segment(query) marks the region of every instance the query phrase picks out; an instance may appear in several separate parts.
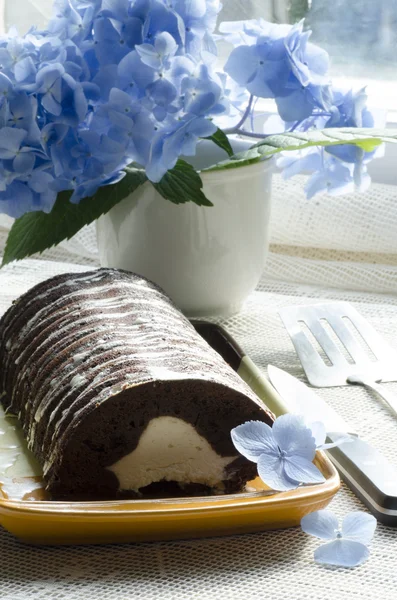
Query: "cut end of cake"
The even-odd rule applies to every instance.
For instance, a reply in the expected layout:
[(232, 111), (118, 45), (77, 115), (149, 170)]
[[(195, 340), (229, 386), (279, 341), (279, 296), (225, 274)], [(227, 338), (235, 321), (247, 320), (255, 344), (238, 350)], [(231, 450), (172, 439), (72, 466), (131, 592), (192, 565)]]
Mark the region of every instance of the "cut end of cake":
[(151, 484), (163, 481), (174, 482), (182, 488), (189, 484), (197, 484), (206, 486), (216, 493), (223, 493), (225, 488), (224, 482), (228, 478), (226, 469), (238, 456), (223, 457), (217, 454), (204, 437), (200, 436), (191, 424), (179, 418), (168, 416), (163, 416), (151, 420), (142, 434), (137, 447), (108, 468), (117, 477), (120, 492), (132, 491), (140, 493), (141, 489)]

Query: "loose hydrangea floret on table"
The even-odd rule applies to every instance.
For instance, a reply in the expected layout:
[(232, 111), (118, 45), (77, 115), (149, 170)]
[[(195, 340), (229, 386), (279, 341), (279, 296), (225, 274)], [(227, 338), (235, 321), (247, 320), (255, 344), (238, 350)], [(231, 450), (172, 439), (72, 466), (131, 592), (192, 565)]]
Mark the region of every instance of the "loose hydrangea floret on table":
[(315, 561), (322, 564), (346, 567), (353, 567), (358, 566), (367, 560), (369, 556), (368, 545), (373, 537), (377, 523), (373, 516), (361, 511), (354, 511), (345, 516), (340, 527), (337, 517), (330, 510), (321, 510), (306, 515), (301, 522), (303, 532), (328, 542), (315, 550), (314, 557)]

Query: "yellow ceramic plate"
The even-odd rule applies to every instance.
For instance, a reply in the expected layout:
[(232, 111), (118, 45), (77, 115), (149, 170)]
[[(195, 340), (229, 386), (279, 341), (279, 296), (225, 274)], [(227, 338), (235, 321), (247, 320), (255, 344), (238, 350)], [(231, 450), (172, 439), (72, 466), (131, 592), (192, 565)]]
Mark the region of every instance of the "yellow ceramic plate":
[[(303, 516), (326, 506), (340, 487), (339, 476), (333, 465), (322, 452), (317, 453), (316, 464), (323, 474), (326, 480), (323, 484), (304, 487), (289, 492), (275, 493), (266, 488), (259, 478), (248, 484), (246, 493), (206, 497), (96, 502), (57, 502), (49, 500), (44, 490), (41, 469), (28, 449), (18, 422), (14, 419), (6, 418), (0, 406), (0, 523), (10, 532), (22, 540), (30, 543), (61, 544), (80, 544), (162, 540), (232, 534), (297, 526)], [(280, 397), (227, 332), (215, 325), (203, 322), (195, 322), (196, 329), (239, 374), (277, 416), (285, 411)]]
[(268, 491), (258, 479), (250, 483), (251, 492), (219, 496), (173, 499), (141, 500), (94, 502), (61, 502), (49, 501), (46, 497), (38, 465), (28, 450), (17, 422), (0, 414), (0, 523), (10, 532), (25, 542), (44, 544), (78, 544), (162, 540), (232, 534), (287, 527), (297, 525), (305, 514), (326, 506), (339, 488), (340, 482), (336, 470), (323, 453), (318, 453), (316, 463), (326, 478), (325, 483), (282, 493), (275, 493)]

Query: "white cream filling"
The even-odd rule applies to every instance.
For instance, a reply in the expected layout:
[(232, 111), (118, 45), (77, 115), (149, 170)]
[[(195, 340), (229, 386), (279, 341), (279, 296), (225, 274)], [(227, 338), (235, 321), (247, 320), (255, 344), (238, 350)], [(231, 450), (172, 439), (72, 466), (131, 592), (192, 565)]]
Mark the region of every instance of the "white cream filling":
[(233, 461), (238, 456), (222, 457), (215, 452), (206, 439), (199, 435), (192, 425), (176, 417), (162, 416), (151, 420), (142, 434), (137, 447), (130, 453), (125, 456), (108, 468), (115, 474), (119, 482), (120, 490), (130, 490), (137, 491), (141, 488), (155, 482), (163, 480), (181, 483), (197, 483), (207, 485), (211, 487), (219, 487), (220, 482), (226, 478), (225, 467)]

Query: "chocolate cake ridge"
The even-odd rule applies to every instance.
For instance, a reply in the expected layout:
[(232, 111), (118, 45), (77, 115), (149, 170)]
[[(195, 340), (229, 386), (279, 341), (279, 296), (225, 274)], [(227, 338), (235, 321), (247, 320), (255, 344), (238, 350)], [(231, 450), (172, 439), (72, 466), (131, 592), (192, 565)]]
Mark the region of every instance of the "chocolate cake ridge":
[[(111, 322), (107, 319), (102, 327), (93, 316), (94, 322), (98, 324), (98, 335), (104, 340), (98, 339), (103, 350), (111, 348), (116, 343), (113, 341), (106, 341), (105, 339), (109, 331), (118, 332), (118, 337), (123, 337), (135, 332), (134, 338), (136, 341), (140, 339), (141, 333), (136, 333), (136, 329), (141, 327), (141, 322), (137, 323), (136, 320), (128, 325), (124, 325), (124, 319), (120, 319), (116, 324)], [(30, 364), (35, 362), (37, 353), (42, 354), (42, 344), (35, 349), (31, 348), (26, 362), (24, 368), (29, 368)], [(78, 353), (85, 349), (84, 347), (86, 342), (85, 337), (80, 342), (80, 348), (77, 340), (74, 345), (74, 349)], [(57, 347), (52, 336), (48, 335), (46, 339), (52, 342), (52, 346), (51, 350), (57, 351)], [(60, 368), (71, 359), (66, 355), (65, 361), (62, 366), (59, 358), (52, 359), (58, 363)], [(152, 336), (157, 336), (154, 332), (150, 334), (142, 334), (146, 341), (150, 340)], [(15, 394), (19, 392), (19, 386), (14, 381), (14, 386)], [(57, 329), (55, 333), (60, 332), (65, 332), (65, 329)], [(45, 376), (45, 372), (39, 379), (41, 381)], [(95, 334), (94, 332), (92, 342), (95, 343)], [(36, 366), (41, 366), (40, 358)], [(51, 369), (51, 365), (46, 364), (47, 368)], [(67, 348), (63, 351), (67, 353)], [(40, 341), (39, 337), (35, 339)], [(50, 374), (47, 376), (53, 378)], [(72, 325), (72, 330), (75, 328)], [(72, 311), (71, 315), (74, 316)], [(46, 329), (44, 330), (48, 333)]]
[[(46, 297), (48, 293), (56, 291), (65, 286), (70, 289), (72, 286), (76, 286), (76, 291), (82, 291), (89, 288), (88, 286), (82, 289), (78, 286), (83, 282), (94, 283), (103, 279), (116, 280), (120, 282), (124, 280), (131, 283), (130, 273), (121, 270), (106, 268), (81, 273), (63, 274), (58, 275), (37, 284), (22, 296), (16, 300), (1, 318), (2, 335), (0, 337), (0, 355), (3, 350), (3, 346), (8, 345), (11, 341), (6, 337), (10, 329), (16, 330), (15, 320), (22, 316), (27, 318), (31, 312), (35, 313), (37, 303), (42, 304), (41, 300)], [(134, 283), (138, 286), (144, 287), (148, 284), (148, 288), (161, 292), (160, 288), (143, 277), (140, 276)], [(22, 311), (17, 310), (23, 307)]]
[[(91, 288), (88, 290), (78, 290), (71, 293), (66, 297), (62, 298), (48, 306), (44, 307), (35, 313), (29, 321), (24, 326), (21, 330), (17, 339), (16, 342), (18, 342), (28, 334), (30, 328), (34, 327), (35, 324), (41, 320), (45, 319), (47, 313), (55, 311), (67, 301), (73, 301), (80, 296), (81, 296), (83, 300), (90, 295), (95, 295), (99, 290), (102, 294), (104, 292), (103, 288), (98, 287), (96, 288)], [(144, 305), (158, 305), (158, 300), (147, 300)], [(137, 298), (130, 298), (130, 304), (140, 304), (140, 297)], [(129, 289), (132, 287), (125, 281), (125, 287)], [(108, 289), (113, 289), (110, 285)]]
[[(34, 330), (31, 335), (31, 338), (25, 339), (25, 348), (21, 353), (16, 356), (9, 355), (8, 359), (5, 366), (8, 367), (8, 363), (13, 362), (18, 365), (26, 354), (27, 358), (27, 363), (23, 365), (24, 369), (28, 367), (30, 362), (34, 361), (36, 354), (34, 351), (32, 355), (32, 349), (31, 344), (37, 344), (39, 341), (39, 347), (36, 348), (37, 353), (40, 349), (40, 340), (43, 336), (45, 341), (49, 341), (60, 334), (60, 330), (56, 329), (53, 333), (46, 338), (47, 333), (47, 320), (43, 324), (43, 329), (39, 336)], [(69, 311), (64, 316), (66, 319), (71, 318), (77, 315), (81, 317), (80, 321), (74, 321), (67, 326), (66, 329), (70, 328), (74, 329), (79, 323), (95, 322), (100, 327), (98, 320), (104, 321), (104, 325), (103, 330), (106, 331), (109, 327), (108, 321), (110, 317), (120, 319), (121, 322), (135, 312), (131, 313), (124, 312), (119, 314), (112, 313), (100, 314), (98, 316), (92, 315), (92, 309), (89, 311), (80, 310), (76, 311)], [(136, 320), (130, 325), (132, 327), (141, 325), (141, 322), (137, 323)], [(54, 323), (50, 323), (48, 327), (62, 324), (57, 321)], [(12, 369), (8, 369), (10, 377), (13, 373)], [(14, 382), (10, 383), (13, 387)]]
[[(143, 357), (138, 353), (128, 353), (128, 343), (123, 346), (119, 348), (120, 352), (116, 357), (114, 353), (104, 353), (97, 355), (93, 354), (91, 357), (93, 365), (90, 368), (90, 363), (86, 362), (84, 374), (80, 376), (77, 371), (68, 371), (62, 379), (58, 382), (55, 388), (51, 386), (45, 395), (36, 406), (36, 411), (30, 420), (30, 428), (28, 425), (28, 434), (31, 438), (35, 437), (36, 422), (44, 419), (49, 411), (51, 411), (51, 415), (48, 420), (49, 423), (56, 419), (58, 414), (63, 412), (65, 408), (68, 408), (80, 399), (82, 395), (90, 394), (91, 390), (96, 394), (102, 378), (112, 373), (112, 368), (119, 367), (121, 372), (126, 371), (130, 365), (136, 369), (138, 357), (141, 361)], [(83, 378), (78, 384), (73, 384), (73, 379), (79, 376)], [(58, 425), (57, 420), (54, 425), (55, 431), (57, 431)], [(133, 380), (135, 374), (131, 373), (131, 379)], [(79, 390), (84, 384), (84, 390), (80, 391)]]
[[(62, 288), (65, 284), (68, 288), (70, 293), (60, 297), (57, 301), (49, 303), (37, 311), (35, 306), (32, 307), (32, 314), (30, 319), (28, 310), (25, 310), (19, 315), (17, 311), (16, 318), (7, 326), (7, 322), (3, 323), (3, 336), (7, 336), (8, 329), (12, 328), (16, 331), (18, 328), (17, 320), (20, 315), (23, 325), (20, 329), (15, 342), (10, 337), (9, 341), (11, 347), (7, 349), (12, 351), (13, 343), (17, 343), (28, 334), (30, 328), (34, 327), (35, 324), (48, 317), (63, 305), (74, 301), (79, 298), (84, 302), (90, 295), (95, 296), (99, 291), (105, 295), (107, 291), (114, 292), (116, 286), (109, 284), (107, 288), (102, 287), (104, 286), (89, 287), (81, 289), (71, 289), (71, 282), (66, 281), (61, 283), (55, 289)], [(142, 291), (142, 284), (135, 285), (131, 282), (122, 280), (117, 282), (118, 288), (123, 287), (127, 290), (136, 289)], [(33, 299), (33, 303), (37, 302), (39, 298), (44, 297), (53, 293), (54, 289), (50, 288), (45, 293), (39, 294)], [(162, 295), (157, 288), (153, 286), (152, 288), (148, 286), (144, 290), (156, 293), (160, 299)], [(86, 281), (90, 283), (98, 279), (94, 278), (85, 277)], [(139, 295), (134, 299), (129, 298), (131, 303), (139, 302)], [(104, 278), (103, 274), (100, 279)]]
[[(52, 282), (56, 283), (60, 280), (63, 285), (67, 277), (63, 274), (40, 283), (35, 286), (14, 302), (2, 317), (1, 322), (2, 335), (0, 336), (0, 352), (4, 351), (1, 340), (4, 340), (4, 345), (10, 345), (12, 342), (8, 335), (10, 331), (20, 332), (24, 323), (31, 314), (36, 314), (37, 303), (44, 308), (50, 308), (50, 304), (44, 304), (39, 300), (44, 294), (42, 290), (51, 289)], [(82, 277), (85, 273), (75, 273), (75, 281)], [(17, 328), (16, 322), (20, 318), (22, 321)], [(108, 274), (102, 273), (99, 277), (105, 278)], [(99, 271), (94, 273), (101, 273)]]
[[(22, 337), (25, 341), (29, 333), (29, 329), (32, 329), (32, 334), (33, 336), (35, 331), (34, 324), (32, 328), (32, 320), (27, 322), (16, 341), (18, 343)], [(101, 313), (101, 318), (105, 319), (110, 315), (114, 318), (118, 317), (122, 318), (128, 315), (126, 311), (121, 311), (118, 313), (113, 312), (109, 307), (109, 313)], [(46, 322), (46, 318), (48, 320), (57, 309), (56, 302), (52, 306), (53, 311), (47, 316), (42, 315), (41, 324)], [(135, 299), (129, 299), (128, 306), (135, 307), (140, 304), (140, 299), (139, 298)], [(9, 349), (9, 355), (11, 359), (15, 360), (12, 353), (17, 346), (15, 345)], [(80, 312), (81, 314), (81, 309), (77, 308), (74, 312), (78, 317)], [(93, 311), (96, 308), (92, 306), (88, 306), (87, 310)], [(70, 312), (66, 306), (65, 312), (66, 316)], [(132, 309), (129, 314), (133, 315), (136, 312)], [(145, 305), (151, 305), (152, 301), (148, 301)], [(127, 309), (127, 302), (122, 306)], [(153, 302), (154, 306), (156, 301)], [(164, 312), (167, 312), (166, 308)], [(92, 317), (94, 320), (96, 319)]]

